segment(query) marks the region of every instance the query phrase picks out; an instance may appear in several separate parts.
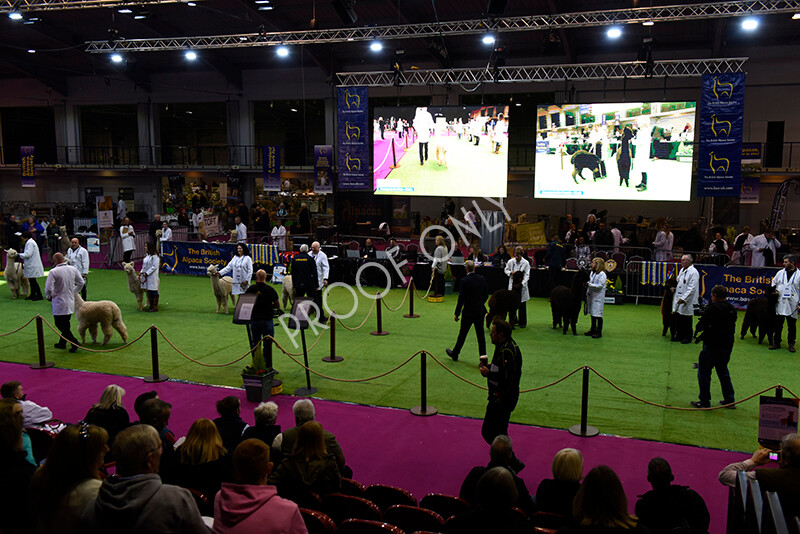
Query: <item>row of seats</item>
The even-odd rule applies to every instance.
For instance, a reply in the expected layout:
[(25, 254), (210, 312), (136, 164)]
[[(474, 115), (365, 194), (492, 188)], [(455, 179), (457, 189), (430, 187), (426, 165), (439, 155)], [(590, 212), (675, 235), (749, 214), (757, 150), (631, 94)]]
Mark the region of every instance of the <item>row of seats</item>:
[(786, 518), (777, 492), (762, 492), (758, 480), (749, 480), (745, 471), (738, 471), (736, 485), (729, 492), (727, 527), (727, 534), (790, 534), (797, 534), (800, 530), (800, 518), (796, 517)]

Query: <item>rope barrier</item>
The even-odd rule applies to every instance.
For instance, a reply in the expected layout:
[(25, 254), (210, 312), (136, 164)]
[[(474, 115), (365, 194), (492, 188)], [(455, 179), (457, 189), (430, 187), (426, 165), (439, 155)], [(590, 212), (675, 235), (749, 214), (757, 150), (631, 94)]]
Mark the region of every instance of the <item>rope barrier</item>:
[(225, 367), (231, 365), (240, 361), (253, 353), (257, 346), (251, 349), (240, 357), (227, 363), (219, 364), (215, 364), (205, 363), (191, 357), (186, 354), (175, 346), (164, 333), (156, 326), (155, 328), (170, 347), (183, 357), (202, 366), (209, 367)]
[(415, 357), (423, 352), (428, 352), (422, 350), (418, 351), (402, 363), (391, 369), (383, 373), (370, 377), (358, 379), (344, 379), (331, 377), (318, 372), (306, 366), (289, 353), (284, 350), (281, 346), (276, 343), (279, 349), (298, 365), (304, 369), (322, 378), (338, 382), (353, 383), (365, 382), (384, 377), (398, 370), (412, 361)]
[(29, 325), (30, 323), (34, 321), (36, 317), (34, 316), (27, 322), (18, 328), (16, 329), (6, 333), (0, 334), (0, 337), (5, 337), (18, 332)]
[[(141, 333), (138, 337), (118, 347), (111, 349), (92, 349), (88, 348), (83, 345), (79, 345), (79, 349), (93, 353), (108, 353), (120, 351), (132, 345), (144, 337), (149, 330), (149, 327)], [(72, 342), (63, 337), (59, 331), (44, 318), (42, 318), (45, 324), (62, 340), (69, 345), (72, 345)]]
[(342, 327), (350, 331), (355, 331), (363, 327), (369, 318), (374, 308), (376, 303), (376, 299), (372, 299), (373, 301), (372, 307), (371, 307), (366, 316), (360, 325), (354, 328), (349, 327), (342, 322), (337, 316), (336, 319)]
[(395, 308), (390, 307), (388, 304), (386, 304), (385, 300), (381, 299), (382, 304), (390, 311), (392, 312), (399, 311), (401, 307), (402, 308), (405, 303), (410, 291), (411, 286), (410, 282), (406, 289), (406, 291), (402, 300), (400, 304)]
[[(290, 353), (286, 351), (282, 347), (277, 340), (269, 336), (265, 336), (262, 341), (266, 340), (270, 340), (282, 351), (289, 355), (296, 356), (301, 356), (305, 353), (302, 352), (296, 353)], [(318, 344), (321, 339), (323, 334), (328, 330), (326, 329), (321, 329), (320, 333), (315, 341), (306, 351), (309, 352)]]
[(427, 290), (424, 295), (420, 297), (415, 291), (415, 296), (421, 300), (426, 300), (432, 288), (435, 272), (436, 271), (432, 268), (431, 276), (428, 289)]

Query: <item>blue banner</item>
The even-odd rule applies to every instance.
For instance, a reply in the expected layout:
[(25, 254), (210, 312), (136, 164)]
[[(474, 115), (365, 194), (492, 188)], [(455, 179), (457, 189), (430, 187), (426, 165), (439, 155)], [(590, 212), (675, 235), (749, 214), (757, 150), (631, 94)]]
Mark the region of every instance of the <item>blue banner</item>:
[(263, 146), (263, 187), (264, 191), (281, 191), (280, 169), (281, 146)]
[(698, 196), (739, 196), (740, 192), (743, 116), (745, 85), (745, 73), (727, 73), (703, 75), (700, 117), (700, 131), (698, 157)]
[(34, 154), (34, 146), (20, 146), (20, 160), (22, 187), (35, 187), (35, 177)]
[(711, 303), (711, 291), (714, 286), (721, 285), (728, 289), (728, 301), (739, 310), (744, 310), (750, 300), (760, 297), (766, 297), (773, 277), (777, 272), (778, 268), (754, 268), (748, 267), (695, 265), (700, 275), (700, 296), (707, 303)]
[(332, 170), (332, 153), (333, 149), (331, 145), (315, 145), (314, 150), (314, 169), (315, 173), (314, 190), (315, 193), (333, 193), (331, 178)]
[(207, 267), (212, 264), (216, 264), (220, 269), (227, 265), (235, 253), (237, 244), (192, 242), (173, 242), (167, 241), (162, 243), (162, 267), (165, 272), (177, 274), (186, 274), (200, 276), (207, 276)]
[(338, 160), (338, 190), (373, 190), (373, 183), (370, 165), (368, 95), (368, 87), (339, 87), (338, 93), (337, 134)]

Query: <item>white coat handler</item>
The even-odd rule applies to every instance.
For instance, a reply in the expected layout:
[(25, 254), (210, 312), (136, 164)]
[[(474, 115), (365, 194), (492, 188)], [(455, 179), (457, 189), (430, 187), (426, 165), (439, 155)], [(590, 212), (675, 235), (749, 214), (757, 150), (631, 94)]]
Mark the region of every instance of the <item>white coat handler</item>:
[(674, 294), (672, 306), (677, 333), (674, 341), (680, 341), (683, 345), (691, 342), (693, 331), (692, 318), (694, 314), (694, 307), (698, 303), (699, 287), (699, 273), (693, 265), (692, 255), (686, 254), (681, 257), (681, 268), (677, 278), (677, 286), (673, 288)]
[(795, 353), (796, 325), (798, 310), (798, 301), (800, 301), (800, 277), (796, 266), (797, 256), (793, 254), (787, 254), (783, 260), (784, 268), (773, 277), (771, 284), (777, 294), (777, 300), (775, 308), (776, 318), (773, 343), (769, 348), (775, 350), (780, 348), (784, 319), (787, 324), (788, 336), (788, 348), (789, 352)]
[(603, 313), (607, 281), (606, 268), (605, 261), (601, 258), (597, 258), (592, 259), (590, 277), (587, 283), (586, 301), (588, 313), (591, 317), (591, 327), (589, 331), (584, 334), (593, 338), (601, 338), (603, 325)]

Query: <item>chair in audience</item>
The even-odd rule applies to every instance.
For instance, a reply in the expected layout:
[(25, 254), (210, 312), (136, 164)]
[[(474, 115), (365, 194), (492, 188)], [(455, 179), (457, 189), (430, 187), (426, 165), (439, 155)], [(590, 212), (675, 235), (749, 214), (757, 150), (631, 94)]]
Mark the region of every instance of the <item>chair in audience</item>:
[(384, 521), (397, 526), (406, 532), (413, 532), (419, 530), (425, 530), (437, 532), (443, 528), (444, 521), (440, 515), (428, 509), (399, 504), (392, 506), (384, 512)]
[(448, 495), (434, 493), (430, 493), (423, 497), (419, 504), (420, 507), (433, 511), (440, 515), (445, 520), (454, 515), (466, 513), (471, 509), (470, 504), (465, 500), (461, 498)]
[(185, 487), (191, 494), (194, 499), (199, 511), (201, 515), (210, 517), (214, 516), (213, 502), (203, 493), (199, 490), (193, 488)]
[(547, 529), (553, 529), (557, 530), (560, 528), (569, 524), (570, 518), (562, 515), (548, 512), (536, 512), (530, 516), (530, 522), (535, 527), (541, 527)]
[(578, 268), (578, 263), (576, 258), (568, 258), (566, 262), (566, 269), (573, 270), (577, 270)]
[(745, 532), (761, 532), (762, 516), (763, 504), (762, 499), (762, 495), (759, 484), (757, 480), (750, 480), (749, 485), (744, 490), (746, 494), (745, 499), (746, 499), (744, 521), (744, 526)]
[(557, 534), (557, 530), (555, 529), (550, 529), (542, 527), (533, 527), (533, 532), (534, 532), (538, 534)]
[(330, 517), (323, 513), (318, 511), (305, 508), (300, 508), (300, 511), (305, 523), (306, 528), (310, 534), (327, 534), (336, 532), (336, 526), (334, 522)]
[(339, 526), (344, 520), (353, 518), (377, 521), (381, 520), (381, 512), (377, 505), (364, 498), (346, 495), (339, 493), (335, 493), (325, 496), (322, 503), (323, 511), (331, 517)]
[(788, 534), (789, 530), (777, 492), (766, 492), (764, 496), (764, 509), (762, 513), (762, 525), (761, 534)]
[(364, 485), (352, 479), (342, 477), (341, 482), (341, 486), (340, 493), (347, 495), (355, 496), (360, 497), (364, 497), (365, 487)]
[(30, 438), (31, 442), (32, 452), (35, 460), (39, 463), (45, 459), (55, 438), (57, 433), (42, 429), (36, 428), (26, 428), (25, 431)]
[(594, 257), (604, 259), (602, 260), (606, 260), (608, 256), (606, 251), (600, 250), (599, 250), (594, 253)]
[(374, 484), (367, 487), (364, 493), (364, 497), (374, 503), (384, 512), (393, 505), (399, 504), (417, 507), (417, 502), (411, 493), (401, 488), (379, 484)]
[(622, 269), (625, 265), (627, 257), (625, 253), (621, 252), (614, 252), (611, 257), (616, 263), (618, 269)]
[(627, 271), (637, 272), (641, 269), (641, 264), (644, 260), (644, 258), (636, 255), (629, 258), (625, 267)]
[(528, 517), (526, 513), (521, 509), (517, 507), (512, 507), (511, 509), (513, 513), (517, 514), (520, 518), (524, 520)]
[(366, 520), (360, 519), (348, 519), (341, 523), (336, 534), (405, 534), (403, 530), (393, 525), (379, 521)]

